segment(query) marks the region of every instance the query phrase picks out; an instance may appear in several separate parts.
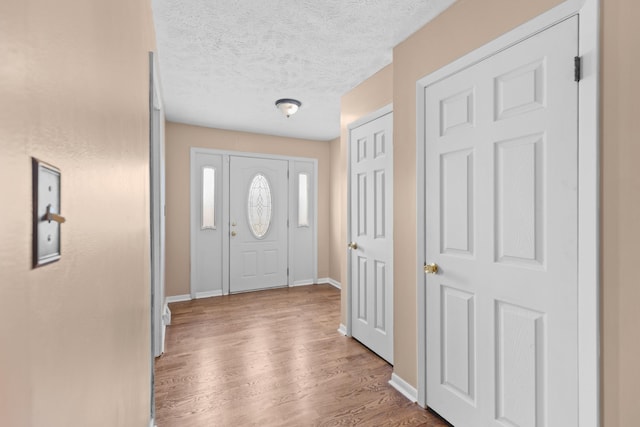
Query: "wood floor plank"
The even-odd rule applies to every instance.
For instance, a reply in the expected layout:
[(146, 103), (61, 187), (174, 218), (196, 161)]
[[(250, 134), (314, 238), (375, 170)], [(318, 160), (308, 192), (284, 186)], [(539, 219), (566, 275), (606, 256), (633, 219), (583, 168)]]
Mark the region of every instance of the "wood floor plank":
[(410, 402), (388, 384), (393, 368), (355, 340), (340, 335), (336, 330), (339, 323), (340, 291), (329, 285), (315, 285), (225, 296), (171, 304), (172, 324), (167, 330), (165, 354), (155, 361), (156, 422), (158, 427), (243, 426), (413, 426), (446, 427), (446, 423), (431, 413)]

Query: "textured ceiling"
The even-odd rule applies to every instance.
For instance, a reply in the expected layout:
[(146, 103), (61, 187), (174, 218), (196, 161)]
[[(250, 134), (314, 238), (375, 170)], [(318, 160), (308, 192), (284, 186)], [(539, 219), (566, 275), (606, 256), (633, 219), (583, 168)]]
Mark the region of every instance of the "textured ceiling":
[[(210, 127), (320, 140), (329, 140), (339, 136), (340, 97), (392, 61), (392, 48), (452, 4), (456, 0), (301, 0), (295, 1), (273, 0), (152, 0), (166, 116), (168, 120)], [(273, 103), (280, 98), (295, 98), (303, 103), (297, 114), (287, 120)]]

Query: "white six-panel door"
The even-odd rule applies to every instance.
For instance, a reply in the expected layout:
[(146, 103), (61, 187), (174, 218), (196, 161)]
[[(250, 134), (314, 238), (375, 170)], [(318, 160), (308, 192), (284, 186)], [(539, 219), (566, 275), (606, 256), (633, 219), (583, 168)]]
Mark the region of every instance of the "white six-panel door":
[(426, 260), (438, 266), (437, 274), (427, 274), (427, 362), (427, 404), (456, 426), (505, 426), (510, 427), (577, 426), (578, 407), (577, 300), (577, 199), (578, 157), (577, 122), (578, 88), (574, 78), (573, 58), (577, 53), (578, 18), (571, 18), (425, 89), (425, 164)]
[(287, 178), (288, 164), (286, 160), (230, 156), (230, 182), (234, 184), (230, 189), (229, 215), (230, 223), (229, 258), (230, 270), (230, 293), (284, 286), (288, 285), (287, 271), (288, 261), (287, 227), (288, 217), (288, 182)]
[(350, 232), (351, 236), (350, 251), (351, 320), (351, 335), (357, 339), (388, 362), (393, 363), (393, 183), (393, 131), (392, 112), (351, 130), (350, 141)]

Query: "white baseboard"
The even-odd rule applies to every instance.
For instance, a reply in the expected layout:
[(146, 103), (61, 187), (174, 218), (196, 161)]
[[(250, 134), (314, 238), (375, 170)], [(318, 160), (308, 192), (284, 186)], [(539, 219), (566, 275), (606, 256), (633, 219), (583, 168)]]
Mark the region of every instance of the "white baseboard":
[(172, 303), (177, 302), (190, 301), (192, 297), (188, 294), (183, 294), (185, 295), (180, 295), (170, 296), (166, 297), (166, 303)]
[(168, 305), (168, 300), (165, 299), (165, 302), (164, 307), (162, 313), (162, 322), (165, 326), (171, 324), (171, 313), (170, 309)]
[(347, 329), (345, 325), (344, 324), (340, 324), (338, 329), (337, 331), (341, 334), (345, 336), (347, 336)]
[(391, 379), (388, 383), (399, 392), (413, 403), (417, 402), (417, 390), (412, 386), (400, 377), (394, 373), (392, 373)]
[(223, 294), (222, 290), (213, 290), (215, 291), (198, 292), (196, 293), (195, 298), (196, 299), (206, 298), (213, 297), (222, 296)]
[(193, 299), (198, 299), (203, 298), (214, 297), (223, 295), (222, 290), (215, 290), (213, 291), (198, 292), (195, 294), (195, 298), (192, 298), (190, 294), (186, 294), (166, 297), (166, 303), (173, 303), (178, 302), (189, 301)]
[(162, 313), (161, 320), (162, 326), (161, 335), (160, 354), (163, 354), (165, 352), (166, 330), (167, 326), (171, 324), (171, 313), (170, 309), (168, 305), (168, 301), (165, 301), (164, 307)]
[(327, 283), (337, 288), (337, 289), (341, 289), (341, 283), (333, 279), (326, 277), (328, 278), (320, 278), (318, 279), (318, 283)]
[(289, 286), (291, 287), (295, 287), (302, 286), (313, 285), (314, 283), (315, 282), (311, 279), (308, 279), (304, 280), (294, 281), (292, 285)]

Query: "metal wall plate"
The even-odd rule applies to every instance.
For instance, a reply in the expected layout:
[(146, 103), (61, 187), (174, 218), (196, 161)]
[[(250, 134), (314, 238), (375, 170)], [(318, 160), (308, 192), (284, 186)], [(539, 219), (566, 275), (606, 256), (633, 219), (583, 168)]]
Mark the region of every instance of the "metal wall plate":
[(60, 215), (61, 209), (61, 174), (59, 169), (37, 159), (33, 158), (32, 163), (33, 195), (33, 268), (38, 267), (58, 260), (61, 256), (61, 238), (60, 234), (61, 224), (66, 220)]

